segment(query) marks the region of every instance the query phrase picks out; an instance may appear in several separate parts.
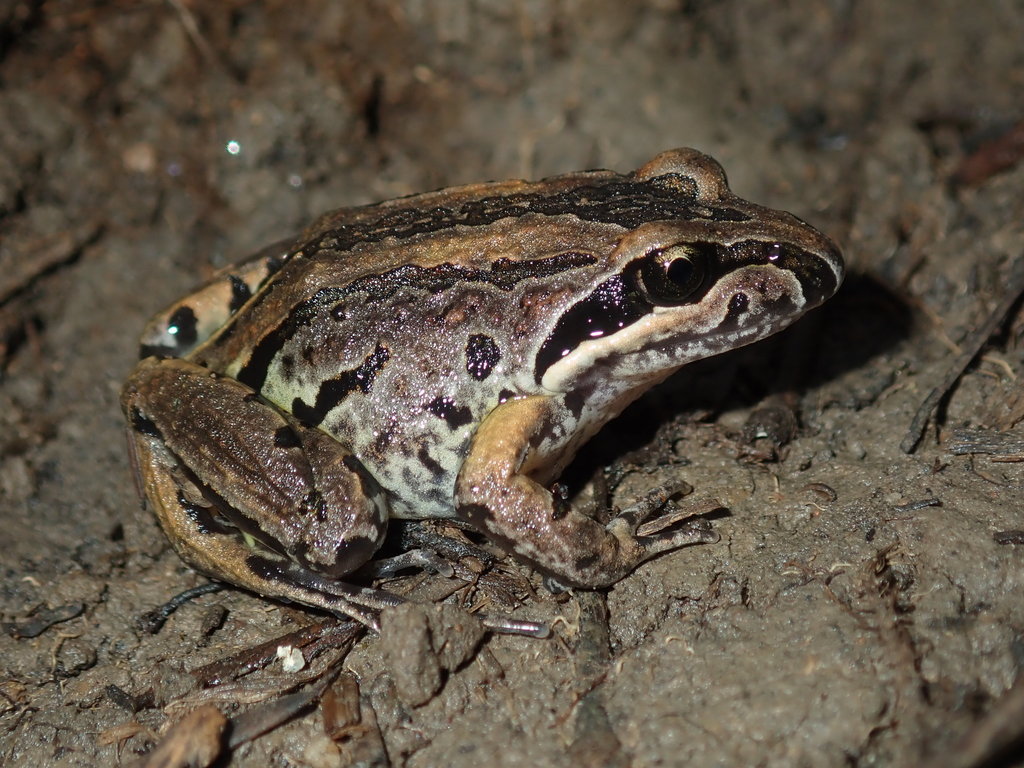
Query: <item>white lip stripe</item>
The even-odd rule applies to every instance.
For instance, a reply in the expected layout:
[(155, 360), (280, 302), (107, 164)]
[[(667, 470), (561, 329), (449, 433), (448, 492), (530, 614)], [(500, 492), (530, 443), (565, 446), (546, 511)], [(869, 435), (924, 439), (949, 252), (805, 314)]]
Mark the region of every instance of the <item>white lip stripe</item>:
[[(760, 264), (739, 268), (720, 279), (699, 304), (655, 307), (651, 314), (613, 334), (583, 342), (564, 357), (549, 367), (541, 379), (541, 387), (550, 392), (564, 392), (576, 385), (580, 374), (593, 368), (599, 360), (621, 358), (613, 367), (622, 374), (632, 367), (633, 379), (667, 367), (674, 368), (760, 340), (786, 327), (804, 313), (808, 303), (801, 283), (792, 271)], [(740, 291), (748, 296), (749, 304), (740, 328), (726, 332), (717, 331), (729, 317), (728, 298)], [(780, 316), (771, 316), (764, 302), (773, 302), (788, 296), (791, 310)], [(608, 382), (603, 385), (611, 391), (634, 387), (636, 381)], [(752, 288), (758, 282), (776, 290), (758, 295)], [(693, 337), (675, 344), (673, 337)]]

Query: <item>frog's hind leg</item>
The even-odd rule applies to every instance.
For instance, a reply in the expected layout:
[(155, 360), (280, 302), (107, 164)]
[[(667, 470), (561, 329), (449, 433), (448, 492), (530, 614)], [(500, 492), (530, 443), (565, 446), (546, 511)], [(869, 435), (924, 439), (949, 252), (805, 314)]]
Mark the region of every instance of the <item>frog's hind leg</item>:
[(179, 359), (158, 360), (150, 358), (141, 362), (124, 387), (122, 405), (131, 425), (129, 440), (141, 492), (151, 505), (171, 542), (186, 561), (209, 575), (271, 597), (298, 602), (354, 618), (375, 629), (378, 611), (401, 600), (388, 593), (347, 584), (337, 579), (367, 563), (379, 546), (386, 532), (387, 508), (383, 492), (352, 455), (326, 433), (301, 425), (238, 382)]
[(204, 342), (227, 322), (232, 315), (238, 311), (286, 261), (293, 240), (284, 240), (266, 247), (247, 259), (220, 270), (207, 281), (187, 296), (168, 307), (149, 320), (140, 338), (140, 359), (151, 356), (182, 357)]

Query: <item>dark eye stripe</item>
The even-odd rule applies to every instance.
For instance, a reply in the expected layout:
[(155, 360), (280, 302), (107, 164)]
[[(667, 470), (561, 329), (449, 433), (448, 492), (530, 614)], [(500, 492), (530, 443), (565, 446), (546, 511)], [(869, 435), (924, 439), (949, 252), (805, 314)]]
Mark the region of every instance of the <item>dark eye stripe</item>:
[(587, 340), (600, 338), (618, 331), (642, 318), (652, 310), (652, 305), (645, 301), (624, 275), (616, 275), (601, 285), (587, 297), (570, 308), (560, 319), (540, 349), (535, 364), (535, 380), (539, 383), (548, 369)]
[[(559, 320), (539, 350), (535, 363), (535, 379), (538, 385), (549, 368), (587, 341), (609, 336), (634, 323), (653, 310), (652, 300), (660, 306), (661, 302), (638, 290), (636, 276), (654, 251), (628, 265), (621, 274), (614, 276), (597, 287), (590, 295), (571, 307)], [(750, 239), (737, 242), (727, 247), (712, 243), (691, 243), (690, 247), (704, 247), (707, 275), (701, 288), (686, 297), (687, 302), (699, 302), (720, 278), (746, 266), (770, 264), (779, 269), (792, 272), (802, 285), (808, 305), (816, 305), (833, 293), (836, 287), (835, 273), (825, 258), (815, 256), (791, 244)], [(727, 318), (720, 330), (734, 329), (746, 311), (750, 298), (744, 294), (735, 294), (730, 302)], [(773, 309), (781, 315), (792, 315), (798, 310), (792, 303), (792, 297), (778, 299)]]

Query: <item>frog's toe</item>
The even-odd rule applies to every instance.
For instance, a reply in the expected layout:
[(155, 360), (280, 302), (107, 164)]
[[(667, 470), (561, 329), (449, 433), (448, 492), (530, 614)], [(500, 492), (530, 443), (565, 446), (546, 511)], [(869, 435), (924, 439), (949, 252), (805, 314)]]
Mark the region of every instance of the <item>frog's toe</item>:
[(661, 553), (696, 544), (717, 542), (721, 537), (713, 528), (707, 515), (723, 508), (721, 503), (713, 499), (679, 502), (673, 498), (691, 492), (693, 488), (684, 482), (675, 482), (656, 487), (640, 500), (625, 510), (609, 524), (609, 530), (628, 528), (641, 552), (641, 562)]
[[(624, 526), (632, 533), (655, 522), (669, 518), (677, 520), (690, 515), (677, 516), (678, 508), (672, 499), (685, 496), (693, 491), (693, 487), (683, 480), (674, 480), (657, 485), (642, 497), (616, 515), (611, 524)], [(657, 512), (662, 512), (651, 522), (640, 525)], [(673, 520), (669, 520), (663, 524), (656, 526), (656, 530), (671, 524)]]
[(713, 528), (709, 520), (702, 517), (688, 519), (679, 525), (665, 528), (651, 535), (642, 535), (637, 537), (637, 542), (649, 557), (664, 552), (695, 544), (714, 543), (720, 540), (720, 536)]
[(453, 577), (454, 569), (451, 564), (436, 553), (425, 549), (412, 549), (392, 557), (375, 559), (362, 568), (360, 572), (376, 578), (387, 578), (407, 569), (414, 569), (423, 570), (446, 577)]

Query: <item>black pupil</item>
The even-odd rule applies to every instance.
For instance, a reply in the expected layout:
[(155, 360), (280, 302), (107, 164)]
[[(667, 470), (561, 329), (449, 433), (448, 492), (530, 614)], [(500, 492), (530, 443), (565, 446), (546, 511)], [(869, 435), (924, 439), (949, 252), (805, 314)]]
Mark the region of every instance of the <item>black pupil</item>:
[(695, 266), (689, 258), (678, 258), (673, 260), (666, 266), (665, 271), (668, 280), (680, 287), (687, 287), (693, 278), (695, 273)]

